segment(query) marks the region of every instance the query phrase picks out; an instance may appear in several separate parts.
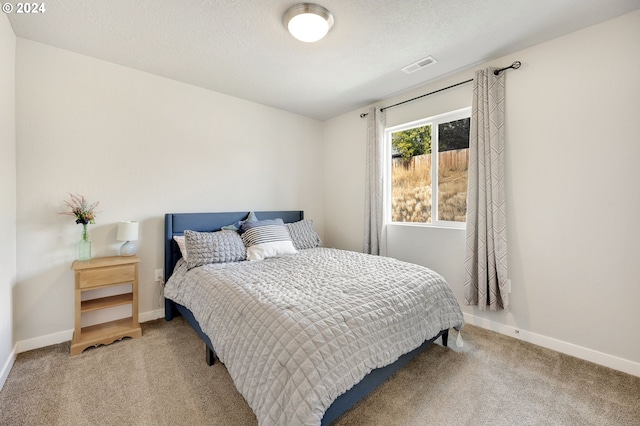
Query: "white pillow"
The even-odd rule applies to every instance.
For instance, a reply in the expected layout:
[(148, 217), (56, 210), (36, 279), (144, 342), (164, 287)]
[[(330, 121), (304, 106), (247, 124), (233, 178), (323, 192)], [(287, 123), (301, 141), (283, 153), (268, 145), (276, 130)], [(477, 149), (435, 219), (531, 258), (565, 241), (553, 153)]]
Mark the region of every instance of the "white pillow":
[(298, 253), (297, 252), (291, 241), (275, 241), (277, 242), (272, 242), (253, 245), (247, 248), (247, 260), (253, 261), (254, 260), (262, 260), (270, 257), (274, 257), (286, 254)]
[(176, 242), (177, 243), (181, 253), (184, 260), (187, 261), (187, 252), (186, 245), (185, 236), (174, 236), (173, 238)]

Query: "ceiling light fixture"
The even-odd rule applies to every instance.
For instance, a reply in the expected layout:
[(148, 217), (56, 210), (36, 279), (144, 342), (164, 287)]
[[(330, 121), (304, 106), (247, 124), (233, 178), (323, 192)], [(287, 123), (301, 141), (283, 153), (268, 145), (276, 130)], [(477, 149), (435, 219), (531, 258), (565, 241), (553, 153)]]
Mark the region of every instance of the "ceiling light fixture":
[(285, 26), (292, 35), (297, 39), (304, 42), (314, 42), (323, 38), (333, 26), (334, 22), (333, 15), (325, 8), (319, 5), (310, 3), (301, 3), (292, 6), (284, 13), (283, 20)]

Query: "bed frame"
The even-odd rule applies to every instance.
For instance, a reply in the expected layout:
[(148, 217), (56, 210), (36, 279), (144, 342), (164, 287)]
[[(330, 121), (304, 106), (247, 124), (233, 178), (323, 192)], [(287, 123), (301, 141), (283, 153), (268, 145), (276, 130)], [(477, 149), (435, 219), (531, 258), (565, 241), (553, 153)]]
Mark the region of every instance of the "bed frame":
[[(169, 279), (177, 262), (182, 257), (179, 248), (173, 237), (179, 235), (183, 235), (185, 230), (190, 230), (202, 232), (210, 232), (219, 230), (223, 226), (245, 219), (249, 212), (226, 212), (224, 213), (182, 213), (165, 215), (164, 264), (165, 282)], [(448, 330), (443, 330), (435, 337), (426, 341), (418, 348), (401, 356), (397, 361), (389, 365), (374, 370), (366, 376), (349, 390), (338, 397), (326, 411), (322, 420), (321, 425), (328, 425), (376, 388), (426, 348), (434, 341), (441, 337), (443, 346), (447, 346)], [(213, 365), (215, 357), (214, 348), (208, 336), (204, 333), (191, 311), (183, 306), (165, 298), (165, 320), (170, 321), (174, 316), (182, 315), (204, 341), (206, 349), (206, 361), (208, 365)], [(270, 211), (255, 213), (260, 220), (282, 218), (285, 223), (291, 223), (304, 219), (304, 211)]]

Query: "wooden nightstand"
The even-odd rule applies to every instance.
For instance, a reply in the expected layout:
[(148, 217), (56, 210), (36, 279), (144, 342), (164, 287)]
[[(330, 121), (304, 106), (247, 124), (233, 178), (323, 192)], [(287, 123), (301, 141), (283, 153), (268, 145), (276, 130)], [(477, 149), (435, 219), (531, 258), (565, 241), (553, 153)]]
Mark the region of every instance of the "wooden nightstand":
[[(109, 344), (124, 337), (140, 338), (142, 334), (138, 319), (138, 264), (140, 260), (137, 256), (113, 256), (109, 257), (94, 258), (86, 261), (74, 261), (71, 268), (75, 271), (75, 325), (73, 337), (71, 344), (71, 355), (80, 354), (84, 349), (101, 344)], [(82, 327), (82, 313), (118, 306), (131, 304), (133, 316), (86, 327)], [(102, 297), (82, 301), (82, 293), (85, 291), (111, 287), (131, 283), (131, 292), (112, 296)]]

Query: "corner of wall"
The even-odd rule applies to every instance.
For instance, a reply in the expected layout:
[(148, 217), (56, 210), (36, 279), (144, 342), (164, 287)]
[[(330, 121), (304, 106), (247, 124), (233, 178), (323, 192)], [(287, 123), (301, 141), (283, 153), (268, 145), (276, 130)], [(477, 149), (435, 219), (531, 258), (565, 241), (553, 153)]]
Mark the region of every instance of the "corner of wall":
[(2, 389), (11, 370), (13, 366), (16, 359), (17, 349), (17, 345), (15, 345), (9, 356), (0, 370), (0, 390)]
[(17, 275), (16, 250), (16, 165), (15, 86), (16, 38), (7, 16), (0, 16), (0, 116), (6, 119), (0, 122), (0, 203), (3, 207), (0, 211), (0, 220), (5, 228), (0, 244), (0, 364), (2, 368), (0, 372), (0, 389), (3, 386), (16, 358), (16, 346), (14, 342), (13, 297), (13, 288), (15, 284)]

